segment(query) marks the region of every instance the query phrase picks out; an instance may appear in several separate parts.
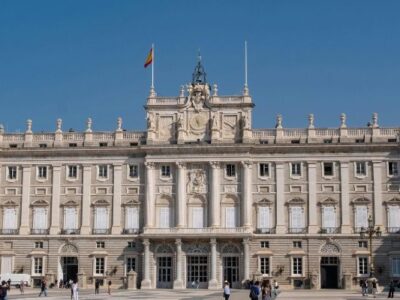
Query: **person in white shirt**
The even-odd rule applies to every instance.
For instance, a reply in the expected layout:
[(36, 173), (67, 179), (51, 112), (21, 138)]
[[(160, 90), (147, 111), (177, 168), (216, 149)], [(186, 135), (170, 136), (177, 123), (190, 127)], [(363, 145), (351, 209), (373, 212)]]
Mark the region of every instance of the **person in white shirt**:
[(230, 288), (229, 283), (230, 282), (226, 281), (224, 283), (224, 299), (227, 300), (229, 299), (231, 292)]

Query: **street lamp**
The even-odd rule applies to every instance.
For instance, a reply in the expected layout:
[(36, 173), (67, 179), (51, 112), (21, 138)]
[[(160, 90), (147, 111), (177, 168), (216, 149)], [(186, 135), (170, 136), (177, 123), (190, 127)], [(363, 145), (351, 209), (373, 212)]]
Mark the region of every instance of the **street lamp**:
[(372, 240), (373, 236), (380, 237), (382, 233), (379, 226), (376, 227), (374, 226), (372, 216), (370, 215), (368, 219), (368, 227), (366, 228), (362, 227), (360, 231), (360, 235), (361, 239), (365, 239), (367, 236), (369, 239), (369, 246), (370, 266), (370, 274), (369, 278), (373, 278), (374, 276), (374, 268), (372, 250)]

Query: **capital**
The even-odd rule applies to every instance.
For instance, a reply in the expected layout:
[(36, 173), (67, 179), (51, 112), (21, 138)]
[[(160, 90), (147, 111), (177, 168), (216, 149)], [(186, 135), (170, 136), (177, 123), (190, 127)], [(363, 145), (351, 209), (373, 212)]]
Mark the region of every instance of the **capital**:
[(181, 246), (182, 244), (182, 243), (181, 239), (176, 239), (175, 242), (176, 247), (177, 246)]
[(211, 238), (213, 239), (210, 239), (210, 244), (213, 246), (217, 244), (217, 242), (215, 238)]
[(150, 246), (150, 242), (149, 239), (143, 239), (143, 244), (145, 247), (149, 247)]
[(244, 238), (242, 242), (244, 246), (245, 244), (245, 246), (248, 245), (249, 245), (250, 241), (250, 239), (248, 238)]
[(179, 168), (177, 169), (184, 169), (186, 167), (186, 163), (179, 161), (175, 163), (177, 164), (175, 165)]
[(251, 161), (241, 161), (242, 166), (246, 168), (252, 168), (253, 164)]
[(144, 162), (145, 167), (148, 169), (154, 169), (155, 167), (155, 163), (153, 162)]
[(214, 161), (210, 161), (209, 163), (211, 167), (211, 168), (215, 169), (220, 168), (220, 162)]

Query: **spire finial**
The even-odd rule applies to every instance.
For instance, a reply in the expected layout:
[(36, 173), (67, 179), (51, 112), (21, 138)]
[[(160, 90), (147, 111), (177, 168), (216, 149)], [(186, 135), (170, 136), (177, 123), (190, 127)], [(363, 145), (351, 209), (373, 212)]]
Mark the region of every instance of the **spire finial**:
[(197, 59), (198, 57), (198, 62), (201, 62), (202, 57), (201, 56), (201, 52), (199, 47), (198, 52), (198, 54)]
[(203, 66), (201, 62), (201, 59), (200, 50), (198, 50), (198, 61), (192, 76), (192, 85), (197, 84), (206, 84), (206, 73)]

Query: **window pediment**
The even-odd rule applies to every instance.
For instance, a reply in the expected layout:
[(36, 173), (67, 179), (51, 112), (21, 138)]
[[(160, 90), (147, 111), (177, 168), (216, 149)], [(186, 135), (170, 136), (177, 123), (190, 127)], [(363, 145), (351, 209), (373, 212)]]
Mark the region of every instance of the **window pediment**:
[(400, 199), (398, 198), (393, 198), (389, 200), (384, 203), (388, 206), (391, 205), (400, 205)]
[(31, 206), (43, 206), (41, 207), (45, 206), (49, 206), (49, 203), (47, 201), (40, 199), (42, 200), (37, 200), (32, 203)]
[(258, 204), (256, 205), (261, 206), (271, 206), (273, 202), (270, 200), (266, 198), (264, 198), (256, 203)]
[(222, 202), (223, 203), (227, 203), (234, 204), (239, 202), (239, 200), (237, 196), (233, 194), (227, 194), (223, 197)]
[(358, 198), (354, 199), (351, 203), (354, 205), (363, 205), (368, 204), (372, 201), (370, 199), (363, 197), (362, 198)]
[(80, 204), (76, 201), (72, 200), (69, 200), (67, 201), (63, 203), (62, 202), (62, 206), (69, 206), (69, 207), (73, 206), (77, 206)]
[(173, 204), (173, 198), (171, 196), (164, 194), (163, 194), (158, 197), (157, 196), (156, 204), (159, 205), (168, 205), (168, 206)]
[(13, 207), (18, 206), (18, 203), (13, 200), (8, 200), (4, 201), (1, 205), (7, 207)]
[(98, 200), (93, 203), (93, 206), (109, 206), (110, 204), (107, 200), (101, 199), (103, 200)]
[(127, 200), (122, 204), (125, 206), (135, 206), (139, 205), (139, 200), (136, 196), (135, 198), (130, 198), (132, 199)]
[(290, 200), (287, 203), (287, 205), (294, 205), (305, 204), (305, 203), (304, 199), (300, 198), (294, 198)]
[(334, 205), (338, 204), (338, 201), (335, 199), (331, 198), (327, 198), (323, 200), (318, 203), (322, 206), (327, 205)]

